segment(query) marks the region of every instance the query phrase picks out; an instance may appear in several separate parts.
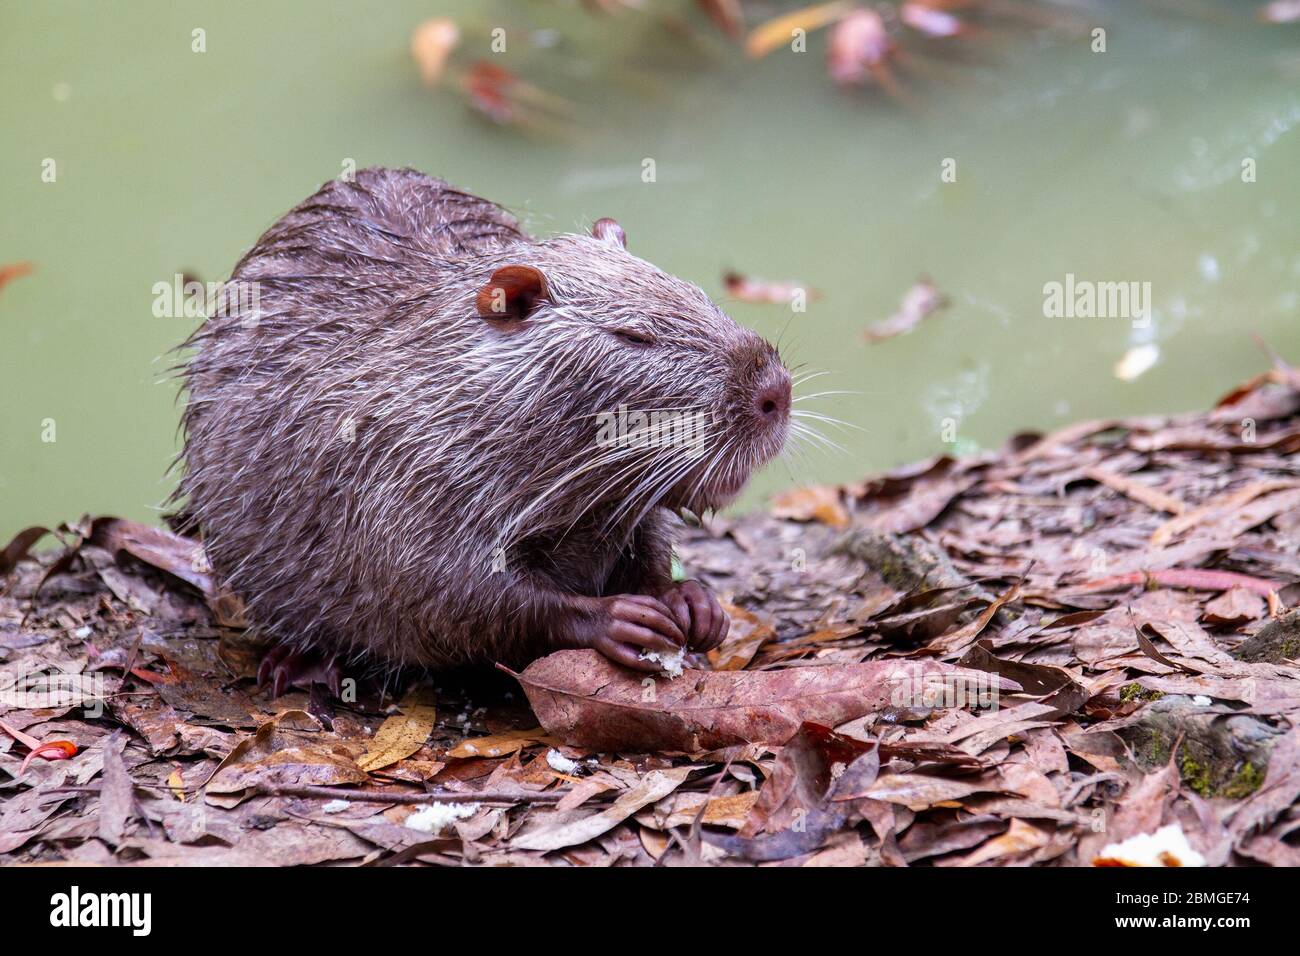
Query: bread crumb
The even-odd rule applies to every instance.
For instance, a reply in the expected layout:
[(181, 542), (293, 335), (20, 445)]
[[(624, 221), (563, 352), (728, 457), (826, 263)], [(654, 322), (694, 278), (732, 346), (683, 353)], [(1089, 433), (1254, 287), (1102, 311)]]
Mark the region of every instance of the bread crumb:
[(1169, 824), (1150, 834), (1139, 834), (1120, 843), (1107, 845), (1093, 862), (1093, 866), (1160, 867), (1205, 867), (1205, 858), (1190, 846), (1179, 824)]
[(404, 826), (427, 833), (436, 834), (456, 820), (474, 815), (478, 809), (477, 805), (454, 803), (436, 803), (421, 807), (406, 817), (403, 822)]
[(641, 652), (640, 659), (654, 662), (659, 664), (665, 674), (674, 679), (682, 675), (684, 668), (686, 648), (681, 647), (671, 654), (663, 654), (655, 651), (645, 650)]
[(584, 769), (581, 763), (566, 757), (555, 749), (549, 749), (546, 758), (548, 765), (554, 770), (559, 773), (570, 776), (576, 775)]

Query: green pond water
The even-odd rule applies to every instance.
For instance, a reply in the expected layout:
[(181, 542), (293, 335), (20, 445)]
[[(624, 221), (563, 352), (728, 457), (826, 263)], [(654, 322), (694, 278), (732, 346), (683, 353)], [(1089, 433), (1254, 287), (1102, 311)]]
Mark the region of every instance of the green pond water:
[[(0, 290), (0, 534), (96, 512), (151, 519), (171, 488), (179, 411), (166, 353), (190, 332), (194, 318), (155, 318), (153, 285), (181, 272), (219, 281), (267, 225), (348, 163), (413, 165), (516, 209), (536, 233), (570, 230), (603, 215), (623, 223), (633, 251), (721, 296), (724, 270), (805, 283), (823, 294), (800, 314), (778, 305), (728, 304), (731, 315), (780, 342), (788, 361), (827, 371), (803, 391), (851, 390), (802, 404), (857, 426), (832, 435), (845, 449), (761, 473), (742, 505), (797, 482), (842, 481), (942, 450), (990, 447), (1020, 428), (1046, 429), (1081, 418), (1202, 408), (1266, 362), (1251, 333), (1300, 362), (1300, 28), (1256, 23), (1253, 3), (1112, 3), (1083, 8), (1083, 30), (1036, 30), (1008, 22), (916, 60), (901, 76), (914, 105), (905, 108), (877, 92), (842, 93), (825, 79), (821, 34), (802, 55), (786, 50), (752, 63), (696, 17), (702, 42), (690, 42), (637, 12), (607, 19), (559, 2), (14, 3), (0, 7), (0, 264), (31, 260), (37, 270)], [(529, 136), (484, 122), (452, 90), (426, 91), (407, 51), (411, 28), (443, 13), (462, 19), (466, 59), (488, 56), (489, 30), (505, 27), (508, 49), (495, 60), (575, 103), (572, 130)], [(1044, 316), (1044, 285), (1075, 280), (1150, 283), (1150, 320)], [(891, 314), (920, 274), (931, 276), (951, 305), (904, 337), (867, 345), (861, 330)], [(1150, 368), (1128, 381), (1115, 377), (1115, 364), (1135, 347)], [(1106, 28), (1106, 52), (1091, 50), (1090, 24)], [(944, 159), (956, 160), (956, 182), (941, 181)], [(642, 182), (644, 159), (655, 160), (656, 182)], [(203, 29), (207, 52), (192, 51), (193, 30)], [(695, 17), (691, 4), (651, 4)], [(1243, 182), (1243, 159), (1254, 160), (1254, 182)]]

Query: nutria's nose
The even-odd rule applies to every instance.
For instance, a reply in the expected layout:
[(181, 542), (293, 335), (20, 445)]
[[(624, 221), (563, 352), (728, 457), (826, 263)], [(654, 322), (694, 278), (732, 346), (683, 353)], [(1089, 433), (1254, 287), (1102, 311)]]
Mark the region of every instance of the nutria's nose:
[(774, 363), (766, 381), (758, 388), (755, 398), (755, 407), (760, 417), (767, 423), (773, 426), (781, 424), (788, 418), (791, 404), (791, 381), (787, 371)]

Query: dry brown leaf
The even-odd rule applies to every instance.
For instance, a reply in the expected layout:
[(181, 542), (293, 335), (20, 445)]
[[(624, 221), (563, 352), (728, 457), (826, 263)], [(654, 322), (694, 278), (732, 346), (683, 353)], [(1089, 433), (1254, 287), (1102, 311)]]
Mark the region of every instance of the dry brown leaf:
[(91, 542), (113, 553), (125, 552), (152, 566), (169, 573), (194, 586), (206, 595), (212, 595), (215, 590), (207, 560), (201, 545), (197, 541), (157, 528), (120, 518), (104, 518), (93, 521)]
[(919, 773), (882, 774), (866, 792), (866, 797), (904, 806), (916, 811), (939, 805), (950, 805), (954, 802), (980, 792), (994, 792), (1000, 789), (999, 781), (993, 780), (947, 778)]
[(638, 835), (647, 854), (654, 860), (659, 860), (671, 845), (672, 839), (669, 835), (645, 826), (641, 826)]
[[(758, 797), (757, 790), (722, 797), (716, 797), (708, 801), (701, 819), (702, 824), (722, 826), (738, 829), (743, 825), (748, 814)], [(675, 825), (670, 819), (669, 826)]]
[(1270, 479), (1252, 483), (1244, 487), (1215, 496), (1202, 504), (1171, 519), (1160, 525), (1152, 535), (1150, 541), (1152, 547), (1162, 547), (1176, 537), (1202, 524), (1213, 523), (1239, 510), (1261, 496), (1276, 491), (1297, 488), (1297, 481), (1290, 479)]
[(990, 623), (1001, 608), (1018, 597), (1020, 593), (1020, 585), (1016, 583), (990, 603), (974, 620), (952, 632), (941, 636), (930, 643), (925, 650), (943, 656), (954, 655), (962, 651), (971, 644)]
[(820, 298), (820, 292), (798, 283), (789, 281), (783, 282), (767, 280), (743, 275), (734, 271), (729, 271), (723, 275), (724, 288), (730, 297), (744, 302), (762, 304), (787, 304), (801, 300), (805, 302)]
[(546, 852), (587, 842), (609, 831), (642, 808), (668, 795), (680, 785), (695, 768), (690, 765), (668, 769), (649, 771), (637, 786), (619, 796), (611, 806), (594, 813), (557, 811), (547, 814), (538, 812), (532, 819), (539, 821), (539, 825), (528, 827), (512, 839), (511, 844), (516, 849)]
[(21, 559), (26, 557), (32, 546), (45, 535), (51, 533), (49, 529), (42, 526), (33, 526), (20, 531), (6, 546), (0, 554), (0, 576), (8, 575)]
[(730, 630), (722, 645), (707, 653), (713, 669), (718, 671), (741, 670), (748, 665), (762, 645), (775, 637), (775, 626), (767, 619), (742, 608), (722, 603), (731, 621)]
[[(708, 793), (679, 791), (670, 799), (672, 805), (662, 823), (666, 829), (692, 825), (702, 809), (701, 824), (738, 829), (744, 826), (747, 817), (759, 795), (757, 789), (740, 793), (710, 797)], [(647, 822), (644, 818), (639, 818), (643, 824)], [(662, 806), (655, 811), (663, 811)]]
[(186, 797), (184, 780), (179, 767), (171, 773), (167, 778), (166, 783), (171, 794), (179, 802), (185, 802)]
[(875, 510), (869, 513), (864, 523), (875, 532), (891, 534), (906, 534), (925, 528), (947, 509), (951, 503), (977, 483), (974, 477), (961, 475), (949, 476), (941, 474), (917, 479), (901, 496), (874, 501), (869, 497), (867, 504), (876, 504)]
[(1300, 798), (1300, 727), (1293, 727), (1275, 746), (1262, 786), (1236, 808), (1229, 822), (1230, 829), (1237, 840), (1246, 840), (1289, 810)]
[(1017, 856), (1037, 849), (1046, 845), (1049, 839), (1048, 833), (1019, 819), (1013, 819), (1007, 832), (986, 842), (976, 850), (952, 864), (959, 866), (974, 866), (1012, 856)]
[(931, 661), (890, 661), (751, 672), (707, 672), (688, 669), (678, 680), (658, 680), (620, 667), (593, 650), (565, 650), (541, 658), (518, 675), (536, 715), (548, 732), (567, 744), (596, 751), (662, 750), (692, 753), (742, 743), (784, 744), (806, 720), (833, 727), (889, 706), (898, 698), (910, 699), (919, 696), (927, 678), (964, 675), (985, 685), (990, 680), (1008, 690), (1018, 689), (1013, 682)]
[(849, 524), (849, 516), (841, 500), (840, 488), (829, 486), (808, 486), (788, 490), (777, 494), (772, 498), (771, 513), (775, 517), (799, 521), (818, 521), (834, 528), (842, 528)]
[(781, 751), (738, 835), (708, 835), (708, 842), (739, 858), (755, 861), (776, 861), (801, 857), (819, 849), (857, 815), (861, 798), (879, 773), (880, 755), (879, 747), (835, 732), (829, 727), (807, 722)]
[(133, 784), (124, 764), (122, 755), (126, 740), (119, 729), (113, 732), (104, 743), (103, 756), (103, 770), (98, 813), (98, 837), (112, 847), (121, 843), (134, 808), (134, 795)]
[[(931, 815), (923, 822), (914, 823), (898, 840), (899, 849), (907, 863), (976, 847), (990, 837), (1005, 832), (1006, 824), (1003, 820), (991, 814), (958, 817), (943, 811)], [(936, 822), (928, 822), (933, 817)]]
[(738, 39), (744, 35), (744, 12), (740, 0), (697, 0), (698, 4), (718, 28), (729, 37), (733, 39)]
[(761, 662), (764, 666), (802, 656), (810, 652), (824, 649), (847, 637), (862, 634), (862, 627), (852, 624), (839, 624), (827, 627), (806, 635), (772, 644), (764, 651)]
[(292, 730), (292, 726), (309, 726), (319, 733), (320, 727), (312, 716), (301, 710), (289, 710), (262, 724), (253, 735), (242, 740), (218, 766), (204, 787), (209, 802), (231, 806), (260, 788), (272, 788), (278, 786), (358, 784), (366, 782), (368, 776), (356, 765), (344, 746), (326, 739), (314, 740), (311, 732)]
[(1237, 625), (1263, 617), (1267, 612), (1267, 604), (1263, 597), (1246, 588), (1234, 587), (1207, 603), (1202, 618), (1205, 623), (1212, 625)]
[(860, 835), (855, 831), (849, 830), (835, 835), (828, 841), (826, 846), (803, 861), (802, 867), (858, 867), (865, 866), (867, 861), (866, 847)]
[(1087, 477), (1102, 484), (1158, 511), (1163, 511), (1175, 515), (1181, 515), (1186, 509), (1186, 505), (1179, 499), (1131, 477), (1099, 467), (1090, 467), (1084, 472)]

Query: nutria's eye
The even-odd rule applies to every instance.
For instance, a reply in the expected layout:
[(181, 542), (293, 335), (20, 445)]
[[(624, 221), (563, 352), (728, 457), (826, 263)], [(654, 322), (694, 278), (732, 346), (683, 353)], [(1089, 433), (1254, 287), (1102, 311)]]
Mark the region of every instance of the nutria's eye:
[(650, 346), (656, 344), (655, 340), (652, 336), (634, 329), (624, 328), (611, 330), (612, 334), (626, 343), (641, 346)]

